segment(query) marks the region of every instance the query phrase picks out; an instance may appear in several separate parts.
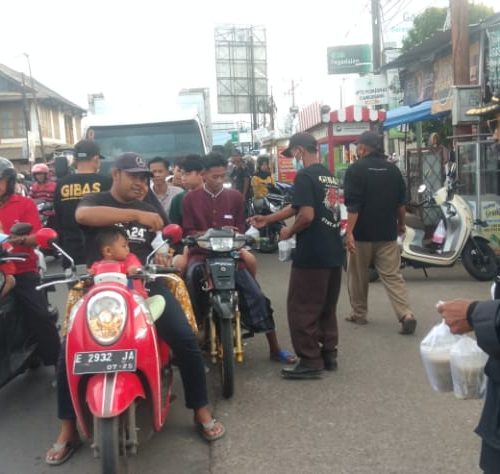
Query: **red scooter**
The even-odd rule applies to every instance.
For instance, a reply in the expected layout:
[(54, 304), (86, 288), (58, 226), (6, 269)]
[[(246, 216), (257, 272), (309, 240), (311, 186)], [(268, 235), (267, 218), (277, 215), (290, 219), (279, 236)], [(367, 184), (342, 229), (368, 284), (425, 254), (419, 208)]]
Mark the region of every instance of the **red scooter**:
[[(128, 287), (128, 277), (123, 272), (119, 263), (103, 262), (98, 264), (94, 275), (76, 276), (74, 269), (67, 278), (40, 286), (40, 289), (49, 285), (83, 282), (91, 286), (84, 296), (74, 305), (69, 316), (66, 344), (66, 364), (70, 392), (79, 427), (86, 437), (93, 440), (92, 448), (101, 461), (102, 472), (108, 474), (117, 472), (120, 464), (120, 455), (135, 454), (139, 443), (137, 411), (145, 407), (152, 416), (152, 425), (155, 431), (159, 431), (165, 422), (169, 410), (172, 383), (171, 356), (168, 345), (157, 337), (154, 322), (163, 312), (166, 302), (160, 295), (145, 299)], [(149, 282), (172, 272), (172, 268), (156, 266), (150, 263), (159, 246), (148, 256), (146, 265), (136, 277)], [(56, 232), (49, 228), (43, 228), (37, 234), (37, 241), (41, 247), (54, 247), (72, 262), (71, 258), (55, 242)], [(168, 242), (176, 243), (182, 236), (182, 229), (178, 226), (169, 225), (163, 230), (164, 244)]]

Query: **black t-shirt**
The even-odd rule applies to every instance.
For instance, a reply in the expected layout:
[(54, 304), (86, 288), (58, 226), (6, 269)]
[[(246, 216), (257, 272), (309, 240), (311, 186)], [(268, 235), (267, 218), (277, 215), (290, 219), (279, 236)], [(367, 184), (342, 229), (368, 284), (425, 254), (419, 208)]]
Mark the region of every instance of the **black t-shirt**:
[(344, 190), (345, 202), (348, 212), (358, 213), (358, 218), (353, 233), (355, 240), (362, 241), (393, 241), (397, 239), (397, 218), (398, 208), (406, 203), (406, 189), (404, 180), (398, 167), (386, 160), (384, 156), (369, 155), (353, 164), (347, 169), (344, 180)]
[[(152, 250), (151, 244), (155, 237), (155, 232), (150, 231), (147, 227), (137, 222), (131, 222), (129, 223), (115, 223), (122, 226), (128, 234), (129, 240), (130, 251), (136, 255), (142, 263), (145, 263), (146, 257)], [(87, 207), (103, 206), (124, 209), (133, 209), (150, 212), (157, 212), (157, 209), (149, 203), (141, 201), (133, 201), (126, 203), (122, 203), (114, 199), (110, 192), (105, 192), (86, 196), (82, 199), (78, 207), (82, 206)], [(86, 262), (89, 266), (93, 263), (101, 258), (95, 243), (95, 238), (100, 227), (81, 226), (85, 239)]]
[(341, 215), (339, 197), (339, 188), (335, 179), (323, 165), (314, 164), (299, 171), (295, 179), (292, 203), (293, 208), (308, 207), (314, 208), (314, 218), (310, 226), (296, 235), (296, 250), (293, 262), (294, 267), (311, 268), (328, 268), (341, 266), (344, 258), (344, 250), (339, 231)]
[(103, 192), (109, 190), (111, 186), (111, 178), (95, 173), (78, 173), (63, 177), (58, 181), (54, 197), (55, 221), (56, 229), (59, 235), (59, 242), (63, 249), (67, 251), (75, 261), (77, 265), (85, 262), (84, 245), (83, 235), (81, 230), (75, 219), (75, 211), (81, 199), (88, 194)]

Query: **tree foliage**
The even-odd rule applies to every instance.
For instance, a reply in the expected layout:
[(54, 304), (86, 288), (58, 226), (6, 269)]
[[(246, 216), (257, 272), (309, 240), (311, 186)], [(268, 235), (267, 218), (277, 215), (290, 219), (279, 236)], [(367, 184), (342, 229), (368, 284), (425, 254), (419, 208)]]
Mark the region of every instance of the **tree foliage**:
[[(448, 8), (429, 7), (420, 14), (416, 16), (413, 22), (413, 26), (409, 31), (403, 42), (402, 52), (406, 52), (423, 41), (431, 36), (436, 32), (442, 29), (446, 20), (447, 12)], [(469, 24), (475, 24), (488, 17), (494, 14), (493, 8), (482, 4), (469, 4)]]

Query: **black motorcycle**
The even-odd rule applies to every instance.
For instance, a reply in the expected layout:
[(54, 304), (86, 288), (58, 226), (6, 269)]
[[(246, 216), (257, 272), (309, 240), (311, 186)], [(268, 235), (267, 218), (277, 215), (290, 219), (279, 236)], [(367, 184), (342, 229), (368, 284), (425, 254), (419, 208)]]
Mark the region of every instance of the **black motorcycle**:
[[(256, 198), (249, 201), (248, 208), (248, 218), (257, 215), (270, 215), (282, 209), (291, 203), (291, 185), (277, 182), (275, 186), (269, 186), (269, 192), (264, 198)], [(282, 220), (271, 224), (259, 230), (260, 237), (256, 242), (254, 249), (262, 253), (274, 253), (278, 248), (279, 237), (281, 229), (286, 225)]]
[[(189, 285), (193, 284), (198, 288), (201, 282), (202, 294), (195, 298), (196, 315), (199, 327), (205, 337), (205, 342), (209, 343), (209, 352), (212, 362), (220, 365), (222, 392), (223, 398), (230, 398), (234, 393), (234, 372), (235, 360), (239, 363), (243, 362), (243, 350), (240, 313), (238, 303), (238, 294), (236, 290), (236, 273), (240, 254), (239, 250), (249, 241), (248, 237), (238, 234), (231, 230), (221, 229), (209, 229), (202, 236), (184, 238), (184, 243), (191, 247), (197, 247), (208, 252), (199, 268), (202, 272), (188, 277), (191, 281)], [(208, 296), (208, 304), (202, 304), (203, 295)]]

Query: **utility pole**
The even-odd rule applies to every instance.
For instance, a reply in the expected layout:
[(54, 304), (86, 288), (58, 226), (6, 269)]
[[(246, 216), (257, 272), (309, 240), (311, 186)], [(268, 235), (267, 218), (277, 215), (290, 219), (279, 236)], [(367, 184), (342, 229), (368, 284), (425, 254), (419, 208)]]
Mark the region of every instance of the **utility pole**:
[(379, 0), (371, 0), (372, 29), (372, 50), (373, 72), (375, 74), (379, 74), (381, 67), (381, 35), (380, 12), (380, 7)]
[[(43, 136), (41, 124), (39, 116), (38, 104), (37, 99), (36, 90), (32, 74), (30, 61), (28, 53), (24, 53), (27, 59), (29, 71), (31, 85), (35, 110), (35, 114), (38, 126), (38, 131), (39, 135), (40, 145), (42, 160), (45, 160), (45, 154), (44, 149)], [(36, 155), (36, 152), (33, 153)]]
[[(468, 25), (469, 21), (468, 4), (468, 0), (450, 0), (451, 22), (452, 52), (453, 76), (453, 85), (470, 85), (469, 45), (469, 32)], [(471, 133), (471, 126), (459, 126), (455, 127), (453, 133), (455, 136), (469, 134)]]

